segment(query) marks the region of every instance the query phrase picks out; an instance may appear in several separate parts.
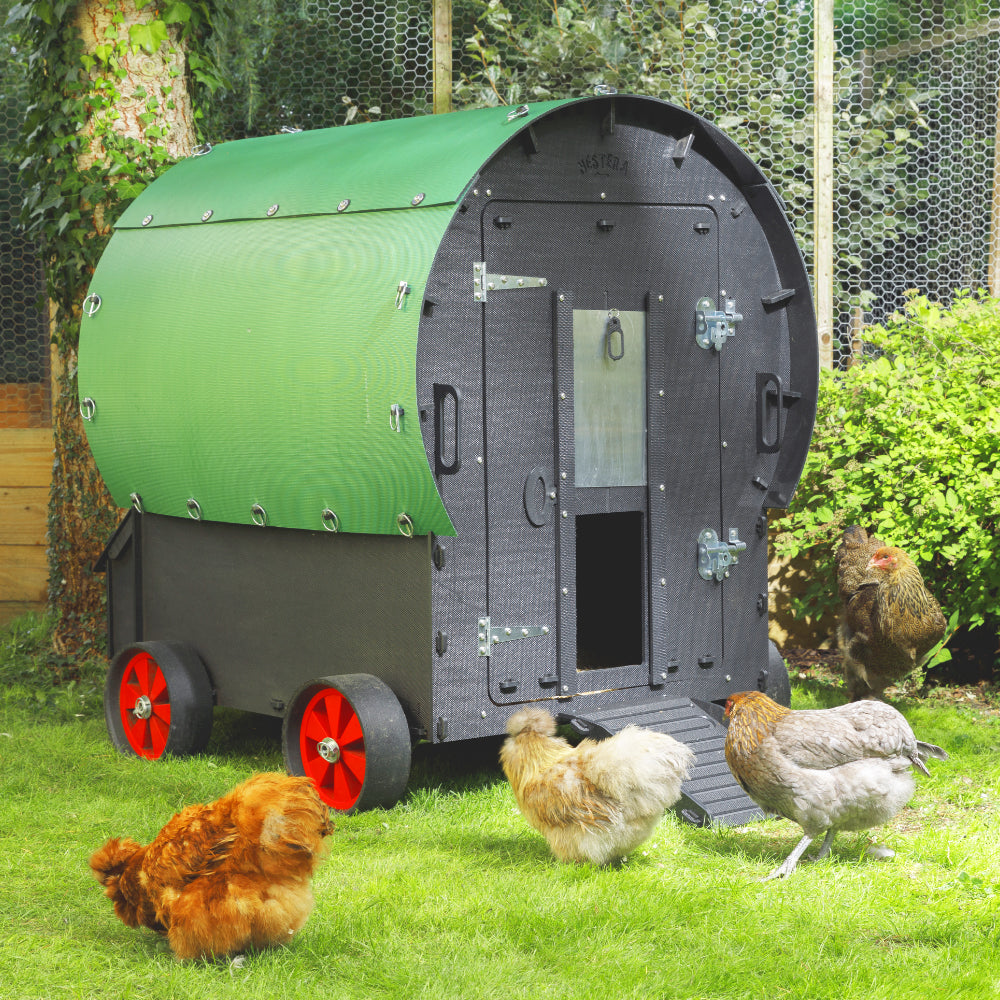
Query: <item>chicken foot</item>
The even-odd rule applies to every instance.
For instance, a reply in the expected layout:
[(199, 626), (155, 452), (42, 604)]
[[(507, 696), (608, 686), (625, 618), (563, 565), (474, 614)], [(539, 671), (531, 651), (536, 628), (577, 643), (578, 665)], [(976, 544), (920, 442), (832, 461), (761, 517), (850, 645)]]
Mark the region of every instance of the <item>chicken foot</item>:
[[(783, 863), (761, 881), (767, 881), (780, 878), (785, 878), (791, 875), (803, 854), (809, 846), (814, 838), (807, 834), (802, 838)], [(831, 827), (827, 832), (819, 851), (813, 860), (817, 861), (826, 857), (830, 852), (835, 830)]]

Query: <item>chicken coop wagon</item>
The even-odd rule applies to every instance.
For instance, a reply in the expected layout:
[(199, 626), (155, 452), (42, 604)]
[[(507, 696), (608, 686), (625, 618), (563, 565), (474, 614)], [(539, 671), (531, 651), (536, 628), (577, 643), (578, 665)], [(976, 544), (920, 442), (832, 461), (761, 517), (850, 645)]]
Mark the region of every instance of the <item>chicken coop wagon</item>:
[(119, 219), (86, 298), (79, 353), (80, 406), (92, 452), (115, 501), (128, 510), (98, 564), (107, 575), (110, 667), (105, 695), (107, 727), (120, 750), (146, 757), (197, 752), (207, 746), (215, 704), (282, 717), (285, 764), (313, 778), (327, 802), (339, 810), (391, 805), (405, 793), (413, 741), (460, 741), (500, 735), (516, 706), (537, 701), (581, 733), (602, 737), (632, 722), (666, 731), (693, 746), (698, 760), (679, 807), (690, 821), (740, 822), (757, 813), (725, 767), (721, 705), (731, 692), (760, 687), (788, 703), (788, 674), (768, 637), (767, 510), (787, 506), (800, 476), (814, 421), (818, 374), (816, 327), (806, 272), (776, 191), (737, 145), (704, 119), (657, 99), (610, 95), (299, 132), (203, 147), (154, 182)]

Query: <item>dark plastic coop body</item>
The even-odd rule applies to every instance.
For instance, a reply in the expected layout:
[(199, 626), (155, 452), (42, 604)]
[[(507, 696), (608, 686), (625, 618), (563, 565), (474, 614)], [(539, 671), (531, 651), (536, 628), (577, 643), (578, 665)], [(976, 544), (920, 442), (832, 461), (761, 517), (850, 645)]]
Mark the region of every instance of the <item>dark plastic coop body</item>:
[(806, 455), (814, 418), (818, 376), (816, 329), (806, 272), (775, 190), (731, 140), (696, 115), (651, 98), (606, 96), (278, 135), (217, 145), (174, 166), (124, 212), (97, 270), (85, 306), (79, 357), (81, 408), (95, 459), (117, 504), (130, 508), (100, 560), (108, 581), (111, 666), (105, 698), (109, 730), (121, 750), (149, 757), (204, 749), (215, 704), (283, 717), (285, 763), (315, 780), (328, 802), (341, 809), (393, 804), (406, 789), (412, 741), (458, 741), (500, 735), (517, 705), (539, 702), (580, 732), (601, 736), (633, 723), (667, 731), (693, 746), (698, 760), (680, 807), (692, 821), (740, 822), (756, 814), (724, 764), (721, 703), (732, 692), (761, 687), (788, 702), (787, 675), (767, 628), (767, 514), (789, 503)]

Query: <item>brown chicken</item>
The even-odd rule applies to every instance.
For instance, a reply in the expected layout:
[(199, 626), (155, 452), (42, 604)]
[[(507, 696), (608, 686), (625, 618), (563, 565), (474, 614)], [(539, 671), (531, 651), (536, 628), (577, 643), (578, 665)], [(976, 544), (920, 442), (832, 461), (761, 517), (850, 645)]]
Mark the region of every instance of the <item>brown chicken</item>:
[(886, 546), (856, 525), (846, 529), (835, 557), (839, 591), (842, 602), (838, 638), (843, 658), (848, 694), (852, 701), (879, 696), (888, 685), (903, 678), (921, 663), (933, 646), (943, 638), (947, 623), (936, 600), (927, 589), (915, 563), (899, 548)]
[(679, 799), (681, 785), (695, 756), (689, 748), (668, 735), (630, 725), (603, 741), (584, 740), (574, 747), (556, 734), (554, 716), (539, 708), (526, 708), (513, 715), (506, 726), (509, 734), (500, 752), (501, 763), (520, 809), (529, 824), (544, 835), (557, 860), (605, 865), (624, 856), (650, 836), (667, 808)]
[(764, 809), (799, 823), (805, 834), (784, 862), (768, 875), (765, 880), (790, 876), (810, 842), (823, 831), (827, 833), (816, 859), (826, 857), (837, 830), (858, 831), (881, 825), (896, 815), (912, 797), (915, 787), (911, 767), (929, 775), (924, 762), (927, 758), (948, 759), (946, 752), (938, 746), (916, 740), (903, 715), (882, 701), (867, 700), (822, 710), (791, 710), (778, 704), (759, 691), (749, 691), (730, 696), (724, 709), (729, 723), (724, 753), (731, 770), (748, 795)]
[(308, 778), (266, 773), (253, 776), (210, 805), (190, 805), (174, 816), (147, 847), (127, 838), (113, 838), (91, 856), (90, 867), (114, 904), (115, 914), (129, 927), (145, 926), (165, 935), (176, 956), (180, 959), (217, 957), (289, 942), (303, 926), (314, 905), (310, 876), (326, 852), (325, 838), (331, 831), (329, 813)]

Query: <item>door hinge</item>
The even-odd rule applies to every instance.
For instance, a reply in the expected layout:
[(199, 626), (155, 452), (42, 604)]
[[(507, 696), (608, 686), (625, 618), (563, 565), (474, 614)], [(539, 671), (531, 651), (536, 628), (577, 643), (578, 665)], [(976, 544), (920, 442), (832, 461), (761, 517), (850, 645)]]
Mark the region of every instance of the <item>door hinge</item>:
[(474, 267), (474, 299), (478, 302), (488, 302), (488, 293), (495, 292), (529, 288), (546, 287), (548, 283), (548, 278), (505, 274), (489, 274), (485, 262), (475, 262)]
[(502, 628), (492, 626), (490, 617), (480, 618), (478, 625), (478, 652), (480, 656), (489, 656), (493, 645), (503, 642), (534, 636), (547, 635), (550, 630), (547, 625), (537, 626), (511, 627)]
[(703, 297), (696, 303), (696, 341), (701, 348), (707, 350), (713, 347), (720, 352), (728, 339), (735, 335), (735, 325), (743, 320), (743, 315), (735, 312), (735, 302), (727, 299), (725, 311), (716, 310), (714, 300), (710, 297)]
[(738, 539), (737, 529), (730, 529), (728, 541), (722, 542), (712, 528), (702, 530), (698, 537), (698, 573), (705, 580), (715, 579), (719, 581), (728, 576), (730, 567), (738, 563), (738, 554), (746, 549), (746, 543)]

